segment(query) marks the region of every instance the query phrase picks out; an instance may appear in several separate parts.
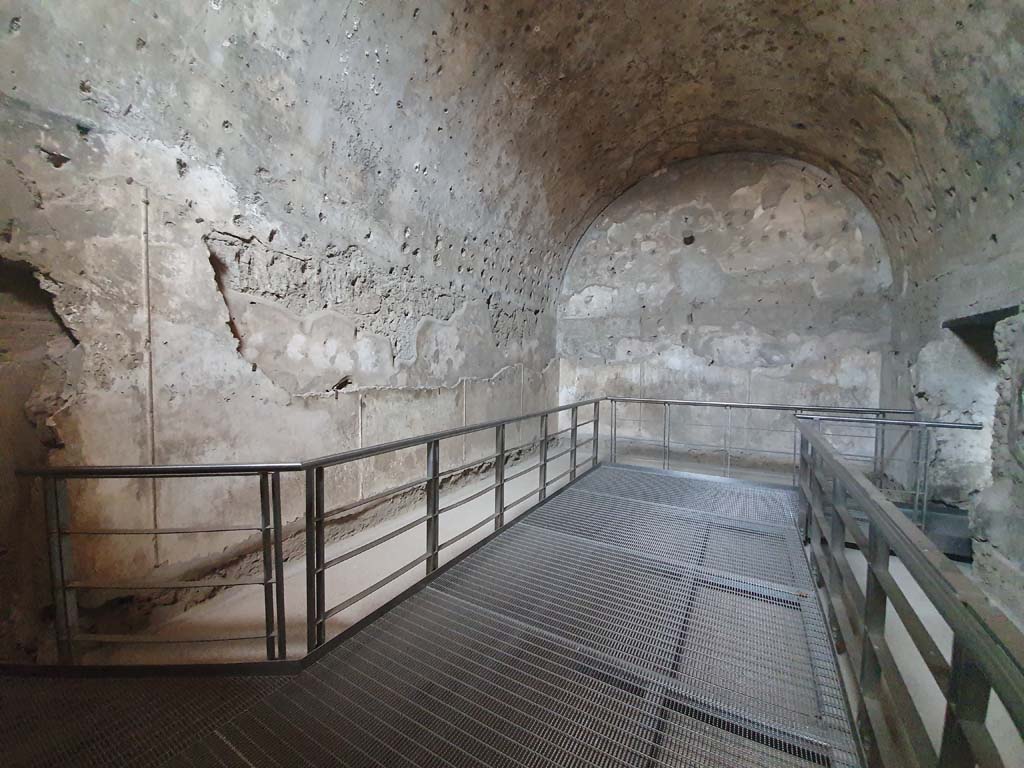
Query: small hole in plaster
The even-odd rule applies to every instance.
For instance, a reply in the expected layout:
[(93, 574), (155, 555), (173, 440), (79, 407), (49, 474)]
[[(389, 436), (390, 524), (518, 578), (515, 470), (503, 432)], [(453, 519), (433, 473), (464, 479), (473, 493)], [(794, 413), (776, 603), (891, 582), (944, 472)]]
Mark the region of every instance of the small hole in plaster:
[(38, 148), (48, 162), (55, 168), (60, 168), (67, 163), (70, 162), (70, 158), (56, 151), (46, 149), (40, 146)]

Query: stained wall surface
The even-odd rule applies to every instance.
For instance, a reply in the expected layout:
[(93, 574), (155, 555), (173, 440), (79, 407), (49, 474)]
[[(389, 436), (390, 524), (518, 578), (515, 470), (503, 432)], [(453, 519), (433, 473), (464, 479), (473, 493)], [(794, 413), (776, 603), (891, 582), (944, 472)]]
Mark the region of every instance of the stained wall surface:
[[(561, 399), (566, 402), (603, 393), (624, 396), (735, 402), (878, 406), (882, 361), (890, 351), (890, 262), (878, 226), (863, 204), (835, 178), (805, 163), (767, 155), (716, 155), (675, 164), (643, 180), (603, 211), (580, 240), (567, 270), (558, 305), (558, 341)], [(788, 415), (739, 412), (733, 423), (732, 448), (757, 447), (784, 451), (780, 461), (789, 462), (793, 438), (752, 428), (790, 428)], [(723, 414), (678, 412), (673, 431), (680, 441), (717, 445), (721, 438), (714, 429), (695, 429), (694, 423), (718, 424)]]
[[(894, 304), (892, 359), (883, 367), (881, 398), (895, 405), (914, 402), (917, 353), (940, 337), (941, 320), (1016, 302), (1023, 290), (1024, 141), (1020, 134), (1024, 20), (1019, 3), (918, 0), (872, 6), (829, 0), (810, 2), (599, 0), (595, 2), (317, 2), (313, 0), (90, 2), (12, 0), (0, 22), (0, 259), (30, 265), (80, 348), (64, 382), (34, 398), (48, 407), (25, 418), (52, 425), (64, 447), (48, 452), (54, 463), (249, 460), (344, 449), (379, 437), (366, 430), (358, 391), (397, 407), (415, 395), (447, 424), (458, 422), (459, 391), (476, 393), (497, 412), (555, 400), (555, 302), (574, 244), (602, 209), (639, 180), (676, 161), (727, 151), (770, 152), (809, 162), (840, 179), (874, 214), (890, 258)], [(176, 492), (125, 483), (104, 491), (89, 507), (128, 523), (174, 522), (183, 513)], [(91, 556), (92, 564), (142, 571), (197, 550), (193, 543), (163, 551), (148, 541)], [(213, 489), (198, 508), (242, 509), (243, 492)], [(928, 403), (953, 402), (939, 382), (927, 385)], [(510, 371), (519, 372), (519, 401), (508, 396)], [(424, 431), (414, 414), (407, 431)], [(220, 541), (197, 545), (219, 553)]]
[(992, 483), (980, 495), (973, 514), (975, 570), (996, 599), (1020, 622), (1024, 619), (1024, 504), (1024, 313), (997, 323), (995, 331), (995, 339), (1000, 361), (993, 429)]

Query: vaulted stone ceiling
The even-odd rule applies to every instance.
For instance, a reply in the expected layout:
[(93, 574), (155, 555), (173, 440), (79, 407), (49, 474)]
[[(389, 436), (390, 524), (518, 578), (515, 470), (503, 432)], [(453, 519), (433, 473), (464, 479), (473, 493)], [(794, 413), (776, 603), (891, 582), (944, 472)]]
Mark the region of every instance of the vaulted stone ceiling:
[[(0, 47), (0, 86), (8, 128), (9, 185), (30, 211), (36, 198), (79, 199), (130, 178), (168, 201), (162, 231), (184, 247), (213, 237), (210, 255), (224, 263), (248, 259), (258, 270), (281, 254), (314, 264), (313, 275), (340, 277), (327, 292), (276, 280), (259, 281), (258, 298), (291, 307), (311, 296), (354, 315), (356, 327), (385, 337), (401, 359), (415, 355), (418, 318), (426, 314), (448, 323), (466, 303), (481, 302), (498, 346), (521, 351), (551, 336), (551, 303), (578, 237), (603, 207), (642, 177), (675, 160), (731, 150), (772, 152), (804, 159), (838, 175), (873, 211), (889, 244), (898, 294), (905, 293), (908, 334), (926, 337), (938, 319), (1002, 301), (1022, 284), (1012, 268), (1024, 238), (1024, 99), (1024, 9), (1015, 2), (835, 2), (599, 0), (588, 2), (317, 2), (298, 0), (79, 3), (14, 3)], [(9, 252), (26, 261), (23, 235), (36, 227), (16, 210), (8, 218)], [(65, 243), (75, 235), (51, 220), (37, 234), (56, 228)]]
[[(370, 248), (401, 250), (406, 227), (425, 242), (407, 245), (409, 251), (467, 238), (498, 264), (511, 258), (526, 301), (537, 301), (564, 265), (574, 238), (604, 204), (644, 175), (671, 160), (732, 149), (772, 151), (804, 158), (836, 173), (875, 210), (897, 260), (904, 252), (920, 278), (931, 274), (944, 251), (967, 260), (994, 255), (1024, 185), (1021, 164), (1024, 9), (1014, 2), (670, 2), (647, 0), (580, 2), (260, 2), (243, 4), (194, 0), (181, 3), (26, 3), (8, 23), (3, 88), (6, 97), (93, 120), (98, 127), (181, 146), (193, 159), (222, 168), (254, 213), (282, 223), (282, 242), (296, 246), (316, 240), (379, 238)], [(30, 73), (56, 69), (55, 75), (33, 79)]]

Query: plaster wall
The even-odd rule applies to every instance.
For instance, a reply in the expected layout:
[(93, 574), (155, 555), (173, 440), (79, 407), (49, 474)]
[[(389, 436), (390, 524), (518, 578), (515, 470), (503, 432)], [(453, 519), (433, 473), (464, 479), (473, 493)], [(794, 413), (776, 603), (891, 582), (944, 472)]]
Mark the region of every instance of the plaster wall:
[(14, 475), (16, 467), (42, 463), (57, 437), (45, 418), (54, 405), (46, 399), (62, 391), (70, 371), (77, 367), (80, 348), (61, 324), (46, 293), (25, 265), (0, 265), (0, 450), (0, 581), (5, 593), (0, 605), (0, 648), (19, 656), (32, 656), (38, 651), (38, 625), (45, 620), (49, 594), (45, 521), (38, 515), (25, 512), (39, 509), (32, 482)]
[[(877, 406), (882, 360), (890, 346), (890, 262), (877, 224), (861, 202), (835, 178), (808, 164), (767, 154), (719, 155), (672, 165), (641, 181), (602, 212), (580, 240), (567, 270), (558, 305), (559, 389), (563, 403), (604, 393), (626, 396), (744, 402)], [(731, 447), (783, 451), (788, 463), (793, 436), (763, 429), (790, 430), (789, 415), (740, 411), (733, 416)], [(672, 435), (694, 443), (721, 444), (725, 415), (720, 411), (697, 412), (680, 408), (675, 410)], [(661, 439), (661, 409), (647, 409), (645, 429)], [(623, 409), (624, 418), (638, 418), (639, 409)]]
[[(0, 19), (0, 257), (30, 264), (80, 344), (80, 362), (35, 420), (50, 421), (66, 447), (49, 457), (54, 462), (257, 459), (295, 449), (338, 449), (367, 440), (349, 394), (362, 387), (449, 391), (464, 376), (480, 387), (509, 366), (521, 366), (523, 381), (544, 381), (555, 351), (553, 302), (574, 243), (599, 212), (639, 179), (676, 161), (724, 151), (760, 151), (802, 158), (835, 175), (870, 207), (888, 246), (894, 291), (893, 348), (881, 368), (883, 402), (910, 406), (917, 391), (912, 368), (922, 349), (941, 338), (941, 320), (1018, 302), (1024, 289), (1024, 145), (1020, 133), (1024, 19), (1018, 1), (916, 0), (872, 6), (833, 0), (806, 2), (595, 0), (586, 4), (529, 0), (430, 3), (182, 0), (81, 2), (13, 0)], [(124, 524), (150, 522), (168, 492), (125, 482), (96, 499)], [(143, 570), (162, 560), (150, 541), (116, 555)], [(815, 394), (786, 387), (776, 398), (775, 377), (757, 383), (764, 400)], [(924, 386), (933, 405), (944, 398), (941, 378)], [(606, 381), (622, 376), (639, 374), (615, 361)], [(449, 395), (439, 395), (439, 409), (459, 408)], [(489, 401), (504, 401), (507, 383)]]
[(998, 381), (993, 423), (992, 484), (981, 493), (972, 515), (972, 526), (975, 537), (975, 571), (992, 596), (1024, 627), (1024, 314), (1018, 314), (997, 323), (995, 336), (999, 357)]
[[(537, 230), (547, 219), (523, 205), (536, 191), (522, 184), (496, 210), (476, 191), (517, 177), (502, 159), (479, 149), (486, 138), (464, 129), (448, 84), (433, 76), (443, 62), (460, 71), (459, 55), (448, 58), (432, 32), (447, 17), (399, 3), (370, 18), (321, 4), (105, 3), (17, 3), (0, 34), (0, 189), (0, 260), (21, 265), (77, 341), (76, 365), (62, 365), (60, 382), (44, 382), (33, 411), (28, 386), (4, 386), (5, 406), (28, 424), (17, 435), (29, 447), (2, 466), (4, 487), (13, 483), (14, 465), (194, 463), (295, 460), (546, 407), (555, 401), (554, 318), (544, 296), (551, 274)], [(95, 528), (248, 525), (259, 520), (258, 484), (248, 479), (71, 482), (75, 525)], [(207, 572), (246, 549), (249, 533), (79, 539), (75, 546), (75, 573), (94, 582)], [(422, 474), (423, 456), (407, 452), (389, 464), (384, 458), (327, 473), (328, 504), (339, 505), (384, 484), (396, 484)], [(23, 636), (39, 628), (46, 590), (11, 601)], [(284, 476), (285, 518), (294, 521), (302, 515), (301, 477)], [(4, 521), (41, 513), (24, 493), (4, 498)], [(463, 463), (472, 441), (445, 446), (444, 461)], [(45, 584), (45, 548), (33, 564), (33, 580)], [(18, 575), (6, 567), (0, 589), (11, 595)], [(5, 642), (0, 652), (17, 658), (36, 653)], [(81, 592), (83, 611), (110, 595)], [(53, 434), (45, 444), (31, 436), (44, 427)], [(8, 526), (4, 534), (27, 545), (27, 538)]]

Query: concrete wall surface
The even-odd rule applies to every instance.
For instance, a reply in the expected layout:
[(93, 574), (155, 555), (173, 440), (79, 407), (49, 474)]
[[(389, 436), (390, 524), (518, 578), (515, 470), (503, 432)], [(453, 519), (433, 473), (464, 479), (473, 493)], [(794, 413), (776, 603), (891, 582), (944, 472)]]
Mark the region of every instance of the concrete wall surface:
[(988, 590), (1019, 623), (1024, 627), (1024, 314), (1018, 314), (997, 324), (995, 337), (1000, 361), (996, 408), (993, 428), (992, 483), (980, 496), (972, 514), (972, 527), (975, 538), (975, 571)]
[[(580, 240), (566, 271), (558, 306), (559, 388), (563, 403), (600, 394), (643, 397), (766, 403), (878, 406), (881, 363), (890, 346), (890, 263), (879, 228), (865, 206), (835, 178), (808, 164), (769, 155), (729, 153), (671, 165), (640, 182), (602, 212)], [(781, 430), (792, 429), (789, 414), (744, 411), (734, 414), (731, 447), (783, 451), (788, 462), (793, 438)], [(695, 413), (679, 407), (673, 414), (672, 436), (704, 444), (720, 442), (725, 416), (722, 412)], [(662, 416), (658, 409), (646, 409), (645, 430), (660, 437)]]
[[(1024, 21), (1019, 2), (923, 0), (865, 5), (838, 0), (783, 4), (738, 0), (540, 2), (225, 0), (10, 0), (0, 18), (0, 266), (30, 272), (63, 331), (19, 354), (40, 362), (38, 385), (4, 371), (5, 418), (17, 421), (18, 462), (84, 463), (253, 460), (312, 455), (555, 400), (605, 383), (612, 390), (714, 397), (919, 405), (929, 416), (972, 415), (994, 404), (995, 373), (944, 377), (942, 320), (1019, 303), (1024, 287), (1024, 141), (1021, 134)], [(116, 482), (72, 489), (84, 523), (161, 524), (248, 514), (252, 490), (225, 482), (187, 493), (172, 484)], [(110, 575), (148, 571), (224, 555), (233, 542), (219, 538), (159, 545), (144, 538), (112, 547), (86, 546), (80, 566)], [(943, 495), (951, 499), (976, 499), (999, 451), (972, 444), (956, 477), (956, 446), (944, 446)], [(749, 157), (730, 169), (702, 159), (706, 192), (689, 175), (674, 183), (675, 163), (725, 152), (773, 153), (802, 163)], [(7, 520), (25, 514), (29, 490), (15, 482), (6, 462), (0, 492)], [(679, 187), (678, 214), (631, 198), (659, 185)], [(1, 614), (5, 622), (41, 624), (48, 608), (39, 597)], [(334, 497), (366, 487), (362, 470), (329, 478)], [(13, 564), (11, 543), (0, 546), (0, 592), (12, 595)], [(602, 210), (645, 178), (618, 203), (624, 218), (616, 231)], [(567, 266), (598, 258), (558, 295)], [(563, 363), (556, 360), (556, 306), (561, 303)], [(613, 261), (630, 270), (625, 284), (606, 273)], [(468, 439), (451, 456), (484, 449)]]

